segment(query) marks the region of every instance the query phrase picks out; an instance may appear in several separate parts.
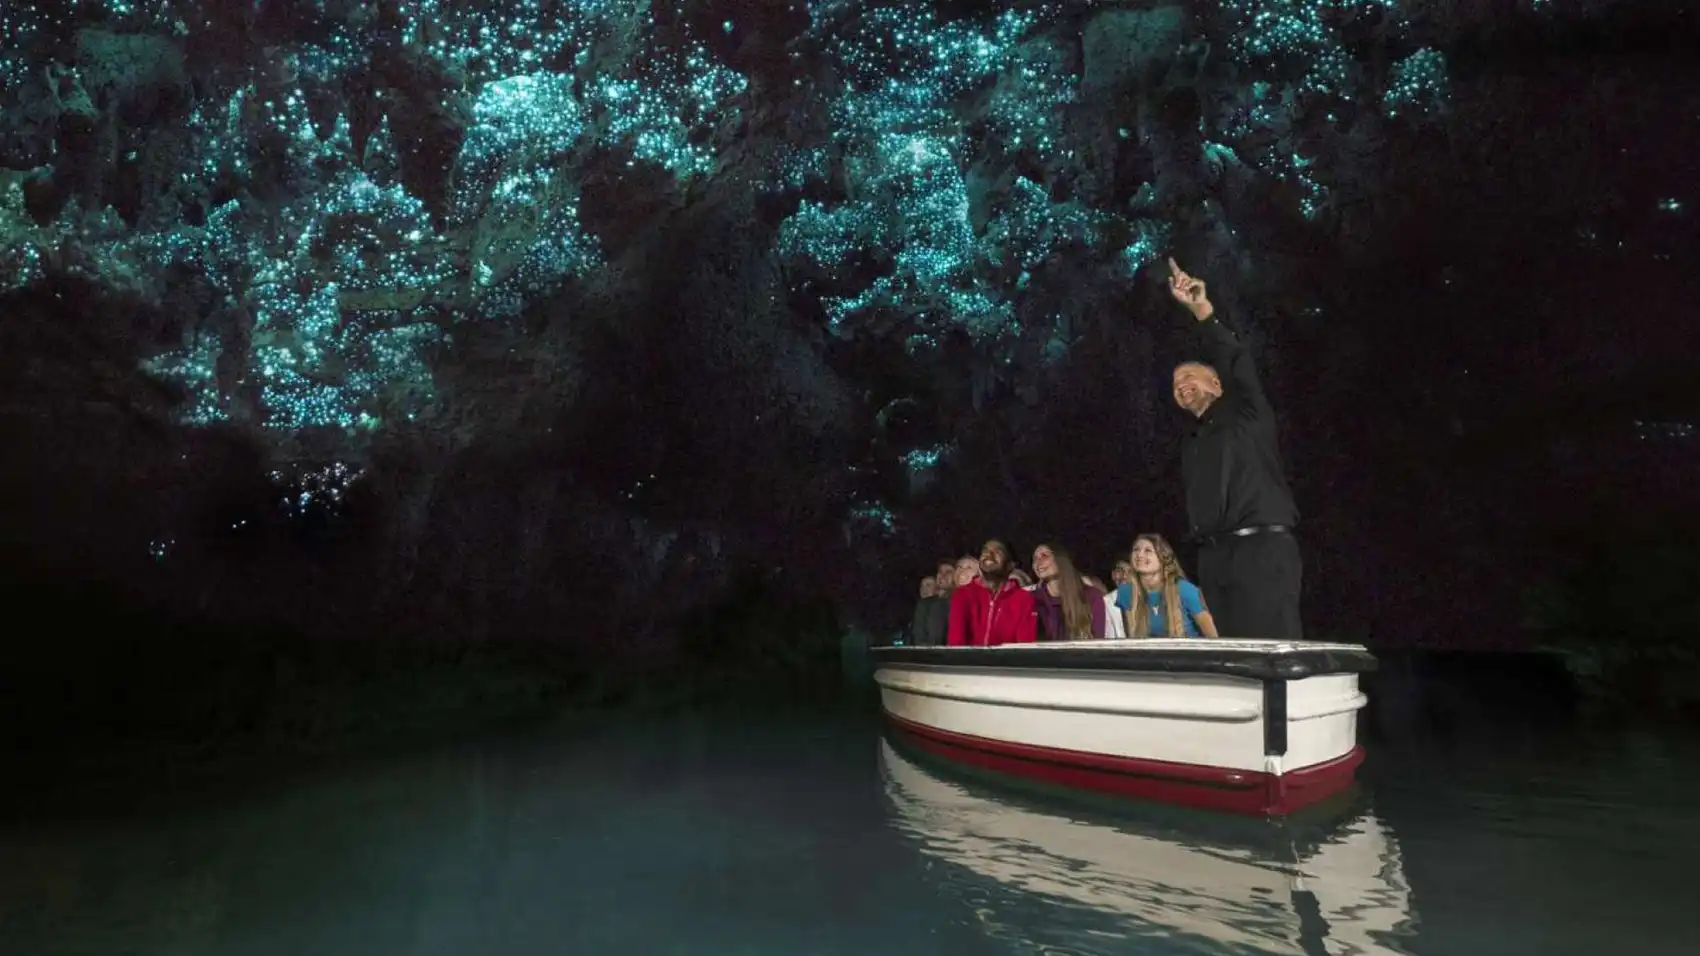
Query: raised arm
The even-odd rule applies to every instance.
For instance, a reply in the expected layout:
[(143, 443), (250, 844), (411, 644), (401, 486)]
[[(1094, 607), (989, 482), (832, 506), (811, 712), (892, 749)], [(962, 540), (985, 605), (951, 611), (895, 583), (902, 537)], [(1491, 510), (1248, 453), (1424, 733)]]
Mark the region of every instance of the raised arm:
[(1207, 359), (1217, 370), (1223, 382), (1225, 394), (1229, 401), (1242, 406), (1254, 414), (1263, 414), (1270, 408), (1248, 345), (1241, 334), (1222, 320), (1222, 313), (1218, 312), (1197, 324), (1204, 344)]
[(1265, 413), (1269, 406), (1247, 343), (1242, 334), (1223, 321), (1223, 317), (1209, 299), (1205, 283), (1182, 270), (1171, 257), (1168, 261), (1170, 272), (1169, 286), (1172, 295), (1196, 320), (1206, 353), (1205, 358), (1217, 371), (1222, 380), (1225, 397), (1253, 414)]

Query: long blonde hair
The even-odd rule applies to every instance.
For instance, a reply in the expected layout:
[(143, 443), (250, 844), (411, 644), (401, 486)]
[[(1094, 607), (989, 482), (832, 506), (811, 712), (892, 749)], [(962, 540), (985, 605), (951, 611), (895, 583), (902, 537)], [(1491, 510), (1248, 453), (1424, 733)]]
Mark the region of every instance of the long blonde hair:
[[(1186, 576), (1171, 546), (1160, 534), (1140, 534), (1136, 538), (1132, 547), (1136, 547), (1141, 541), (1150, 543), (1157, 554), (1162, 579), (1161, 599), (1167, 632), (1165, 636), (1182, 637), (1186, 634), (1184, 611), (1181, 600), (1179, 584)], [(1126, 610), (1127, 632), (1131, 638), (1151, 637), (1149, 603), (1141, 576), (1130, 568), (1129, 580), (1133, 591), (1132, 607)]]

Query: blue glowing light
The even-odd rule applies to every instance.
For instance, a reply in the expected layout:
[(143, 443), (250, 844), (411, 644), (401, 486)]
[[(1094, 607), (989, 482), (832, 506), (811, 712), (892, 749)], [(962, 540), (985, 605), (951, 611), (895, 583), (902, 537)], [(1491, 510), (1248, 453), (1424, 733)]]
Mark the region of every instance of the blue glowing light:
[[(240, 420), (284, 444), (299, 431), (334, 431), (352, 455), (381, 428), (429, 416), (440, 399), (433, 363), (452, 351), (460, 323), (510, 321), (538, 299), (604, 281), (611, 255), (580, 184), (588, 162), (618, 161), (652, 171), (694, 198), (722, 180), (751, 181), (781, 216), (774, 253), (839, 337), (877, 328), (923, 361), (961, 331), (992, 368), (1062, 347), (1054, 292), (1093, 270), (1107, 283), (1127, 282), (1168, 250), (1178, 188), (1162, 165), (1143, 183), (1122, 183), (1128, 156), (1155, 149), (1152, 120), (1085, 100), (1081, 16), (1133, 74), (1153, 62), (1178, 75), (1199, 49), (1226, 60), (1236, 85), (1206, 90), (1190, 157), (1207, 182), (1237, 176), (1277, 195), (1296, 218), (1329, 223), (1342, 156), (1375, 148), (1339, 120), (1349, 106), (1369, 107), (1404, 127), (1443, 112), (1450, 87), (1445, 57), (1411, 42), (1407, 12), (1395, 0), (1222, 0), (1213, 19), (1183, 22), (1172, 10), (1038, 2), (986, 14), (931, 0), (816, 0), (807, 4), (811, 27), (786, 47), (817, 116), (774, 121), (743, 75), (716, 58), (743, 21), (661, 16), (648, 3), (629, 0), (418, 0), (395, 7), (403, 65), (419, 77), (324, 107), (323, 91), (356, 88), (369, 75), (378, 28), (359, 5), (302, 3), (337, 28), (269, 46), (182, 119), (171, 153), (148, 154), (173, 203), (127, 226), (114, 210), (68, 211), (45, 227), (25, 213), (21, 173), (0, 171), (0, 290), (41, 278), (44, 252), (77, 240), (96, 279), (155, 298), (170, 275), (193, 275), (211, 287), (181, 344), (143, 363), (188, 394), (180, 416), (192, 426)], [(125, 57), (148, 56), (150, 75), (168, 82), (201, 31), (172, 0), (0, 4), (0, 94), (39, 84), (58, 110), (94, 113)], [(76, 57), (50, 76), (26, 57), (38, 40), (69, 34), (98, 12), (102, 28), (76, 34)], [(1373, 22), (1379, 49), (1414, 50), (1382, 70), (1346, 45), (1351, 22)], [(930, 471), (945, 450), (907, 452), (910, 471)], [(890, 530), (878, 503), (864, 503), (862, 522)], [(420, 153), (442, 146), (441, 167), (421, 168)], [(131, 159), (148, 144), (123, 142)]]

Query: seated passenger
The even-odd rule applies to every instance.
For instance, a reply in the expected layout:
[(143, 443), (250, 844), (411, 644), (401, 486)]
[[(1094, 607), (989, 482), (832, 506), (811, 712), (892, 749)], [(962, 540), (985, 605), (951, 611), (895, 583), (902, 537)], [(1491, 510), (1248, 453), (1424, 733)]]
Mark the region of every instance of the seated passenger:
[(1129, 561), (1125, 560), (1121, 560), (1116, 562), (1113, 568), (1111, 579), (1113, 586), (1117, 589), (1128, 580), (1131, 570), (1131, 565)]
[(955, 564), (948, 560), (937, 562), (935, 569), (935, 589), (936, 595), (931, 605), (931, 610), (922, 635), (923, 646), (939, 646), (944, 644), (948, 625), (951, 594), (955, 588), (957, 575)]
[[(989, 646), (1010, 643), (1032, 643), (1035, 639), (1034, 596), (1009, 577), (1013, 566), (1007, 546), (995, 539), (986, 542), (978, 560), (978, 576), (957, 587), (951, 597), (948, 642), (951, 646)], [(962, 564), (958, 563), (958, 582), (962, 580)]]
[(908, 643), (913, 646), (935, 646), (942, 643), (948, 612), (947, 598), (941, 598), (938, 593), (938, 578), (934, 576), (921, 579), (920, 596), (914, 609)]
[[(1118, 591), (1117, 604), (1126, 614), (1126, 631), (1130, 638), (1161, 637), (1218, 637), (1218, 633), (1198, 587), (1187, 579), (1171, 547), (1161, 535), (1143, 534), (1137, 537), (1131, 552), (1132, 576)], [(1174, 622), (1179, 622), (1178, 632)]]
[(1104, 591), (1085, 584), (1065, 550), (1050, 544), (1040, 544), (1033, 554), (1033, 565), (1040, 582), (1032, 591), (1039, 624), (1039, 639), (1046, 641), (1081, 640), (1105, 637), (1105, 614)]
[[(1114, 640), (1126, 639), (1125, 623), (1124, 616), (1116, 605), (1117, 595), (1115, 588), (1106, 588), (1100, 580), (1092, 576), (1085, 576), (1081, 579), (1087, 586), (1098, 589), (1104, 594), (1103, 603), (1105, 605), (1104, 638)], [(1128, 565), (1126, 560), (1117, 564), (1118, 574), (1122, 566)]]
[(954, 571), (953, 590), (967, 586), (977, 580), (980, 575), (980, 568), (979, 559), (973, 555), (965, 555), (955, 560)]
[(1126, 628), (1126, 616), (1117, 603), (1119, 596), (1117, 592), (1111, 592), (1106, 594), (1104, 602), (1106, 606), (1106, 625), (1105, 629), (1106, 639), (1115, 640), (1125, 640), (1128, 636)]
[(935, 566), (936, 595), (947, 602), (956, 585), (955, 564), (949, 560), (941, 560)]

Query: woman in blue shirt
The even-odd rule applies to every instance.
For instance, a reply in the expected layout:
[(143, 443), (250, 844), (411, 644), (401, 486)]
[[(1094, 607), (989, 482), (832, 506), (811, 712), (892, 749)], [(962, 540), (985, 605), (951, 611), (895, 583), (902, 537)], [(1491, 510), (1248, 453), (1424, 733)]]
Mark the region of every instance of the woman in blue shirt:
[[(1132, 574), (1118, 589), (1117, 605), (1127, 617), (1127, 633), (1130, 638), (1161, 637), (1218, 637), (1218, 633), (1198, 587), (1187, 579), (1172, 548), (1161, 535), (1143, 534), (1137, 537), (1131, 552)], [(1179, 635), (1171, 622), (1180, 623)]]

